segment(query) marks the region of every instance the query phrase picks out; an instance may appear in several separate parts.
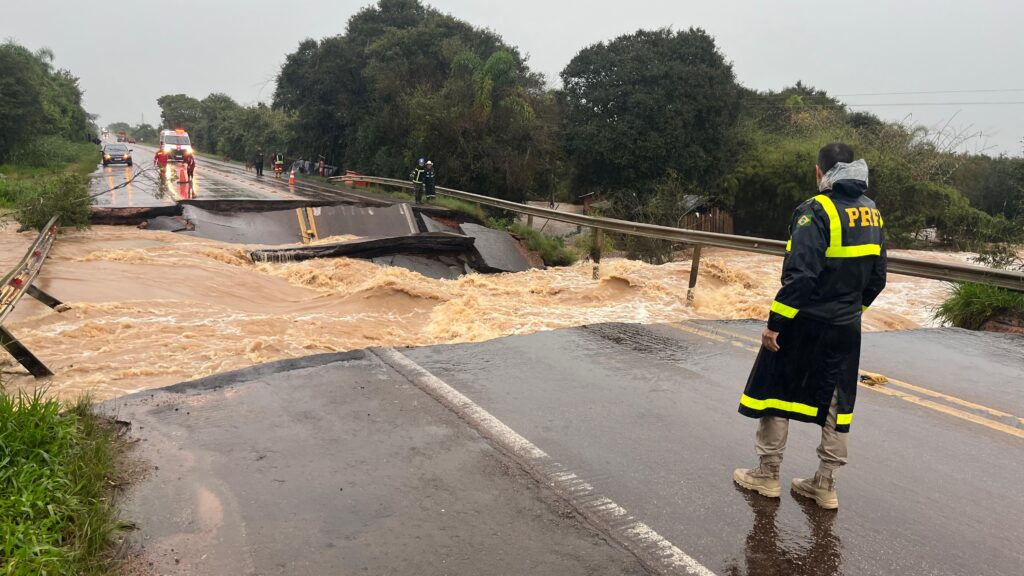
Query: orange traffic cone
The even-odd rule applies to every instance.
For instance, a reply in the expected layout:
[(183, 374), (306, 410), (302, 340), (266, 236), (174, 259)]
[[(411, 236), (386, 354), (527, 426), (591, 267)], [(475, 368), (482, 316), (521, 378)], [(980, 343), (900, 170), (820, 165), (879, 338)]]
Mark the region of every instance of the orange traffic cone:
[(188, 181), (186, 172), (184, 168), (179, 168), (179, 183), (187, 183)]
[(294, 185), (295, 183), (295, 173), (293, 168), (290, 173), (288, 184), (290, 185)]

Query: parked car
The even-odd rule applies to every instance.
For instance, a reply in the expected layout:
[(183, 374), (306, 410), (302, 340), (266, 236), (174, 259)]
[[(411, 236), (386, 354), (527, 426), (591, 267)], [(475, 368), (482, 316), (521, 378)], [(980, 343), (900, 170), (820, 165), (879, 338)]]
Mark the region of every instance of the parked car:
[(129, 166), (133, 165), (131, 154), (132, 150), (122, 143), (108, 143), (102, 147), (102, 161), (103, 167), (113, 163), (123, 163)]

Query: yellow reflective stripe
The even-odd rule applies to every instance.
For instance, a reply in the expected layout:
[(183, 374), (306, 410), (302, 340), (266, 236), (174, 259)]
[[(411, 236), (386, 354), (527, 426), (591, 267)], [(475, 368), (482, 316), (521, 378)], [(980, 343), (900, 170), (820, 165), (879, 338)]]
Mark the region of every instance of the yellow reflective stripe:
[(745, 406), (754, 410), (763, 410), (771, 408), (787, 412), (802, 414), (812, 417), (816, 417), (819, 410), (815, 407), (795, 402), (791, 402), (770, 398), (764, 400), (752, 398), (743, 393), (740, 401), (741, 405)]
[(881, 246), (877, 244), (865, 244), (863, 245), (830, 247), (826, 249), (826, 258), (853, 258), (869, 256), (879, 256), (881, 253)]
[(773, 301), (771, 307), (771, 311), (790, 319), (795, 318), (799, 311), (798, 309), (789, 306), (778, 301)]
[(869, 244), (850, 246), (843, 246), (842, 239), (842, 225), (838, 211), (834, 203), (827, 195), (822, 194), (813, 198), (824, 208), (829, 219), (830, 237), (829, 245), (826, 251), (826, 258), (853, 258), (869, 256), (879, 256), (881, 252), (881, 246), (877, 244)]
[(866, 305), (862, 305), (862, 313), (867, 311), (869, 307)]
[(841, 221), (836, 207), (832, 200), (827, 195), (821, 194), (814, 198), (824, 209), (829, 219), (830, 235), (829, 247), (842, 247), (842, 238)]
[(837, 426), (844, 425), (850, 425), (852, 421), (853, 413), (847, 414), (837, 414), (837, 418), (836, 423)]
[(791, 239), (787, 241), (786, 248), (786, 253), (791, 252), (792, 246), (792, 241)]

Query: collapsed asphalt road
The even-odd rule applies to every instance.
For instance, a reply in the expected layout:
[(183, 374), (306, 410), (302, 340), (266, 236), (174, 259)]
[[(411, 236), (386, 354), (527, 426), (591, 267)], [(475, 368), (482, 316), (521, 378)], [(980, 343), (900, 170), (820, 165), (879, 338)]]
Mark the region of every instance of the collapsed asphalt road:
[[(635, 553), (655, 573), (780, 575), (1021, 574), (1024, 500), (1015, 488), (1024, 472), (1024, 393), (1024, 338), (939, 329), (865, 335), (863, 368), (885, 372), (893, 381), (873, 389), (862, 385), (851, 443), (851, 464), (841, 472), (839, 512), (828, 513), (786, 494), (777, 502), (741, 493), (731, 482), (731, 469), (753, 463), (753, 422), (735, 413), (737, 399), (753, 357), (751, 341), (760, 322), (692, 322), (655, 326), (609, 324), (505, 338), (482, 343), (379, 352), (313, 368), (267, 376), (243, 376), (247, 383), (216, 380), (109, 402), (106, 408), (132, 420), (157, 471), (137, 489), (127, 516), (140, 522), (140, 538), (159, 559), (178, 552), (191, 573), (216, 573), (214, 561), (233, 562), (252, 573), (321, 573), (340, 570), (375, 573), (526, 574), (633, 573), (639, 568), (619, 548), (606, 545), (557, 503), (569, 503), (606, 537)], [(787, 478), (814, 470), (815, 426), (794, 426), (783, 470)], [(494, 452), (423, 391), (442, 400), (500, 451)], [(523, 479), (522, 469), (544, 481), (545, 490)], [(443, 501), (446, 512), (444, 516), (424, 511)], [(488, 474), (503, 467), (513, 474)]]

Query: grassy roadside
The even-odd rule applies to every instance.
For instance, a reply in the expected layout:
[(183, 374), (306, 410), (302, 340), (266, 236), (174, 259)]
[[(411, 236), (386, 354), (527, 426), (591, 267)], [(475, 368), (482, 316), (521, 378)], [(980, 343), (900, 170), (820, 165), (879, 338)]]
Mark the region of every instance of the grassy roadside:
[(983, 284), (961, 283), (954, 285), (950, 295), (935, 313), (935, 318), (945, 324), (967, 329), (977, 330), (988, 320), (1001, 317), (1024, 319), (1024, 293), (1004, 289)]
[(111, 425), (91, 412), (88, 399), (67, 406), (38, 392), (34, 394), (12, 393), (0, 388), (0, 547), (0, 573), (8, 576), (51, 575), (99, 576), (116, 572), (116, 563), (112, 554), (112, 540), (118, 529), (111, 501), (111, 490), (120, 465), (117, 436)]
[(19, 151), (9, 163), (0, 165), (0, 214), (16, 210), (15, 218), (25, 227), (39, 229), (56, 213), (61, 213), (61, 226), (88, 227), (91, 201), (88, 196), (88, 177), (97, 167), (100, 149), (92, 143), (72, 143), (56, 138), (46, 137)]
[(525, 246), (532, 251), (539, 253), (547, 266), (567, 266), (576, 262), (577, 258), (576, 254), (566, 248), (562, 239), (548, 236), (537, 230), (522, 224), (515, 223), (509, 226), (508, 230), (521, 238)]

